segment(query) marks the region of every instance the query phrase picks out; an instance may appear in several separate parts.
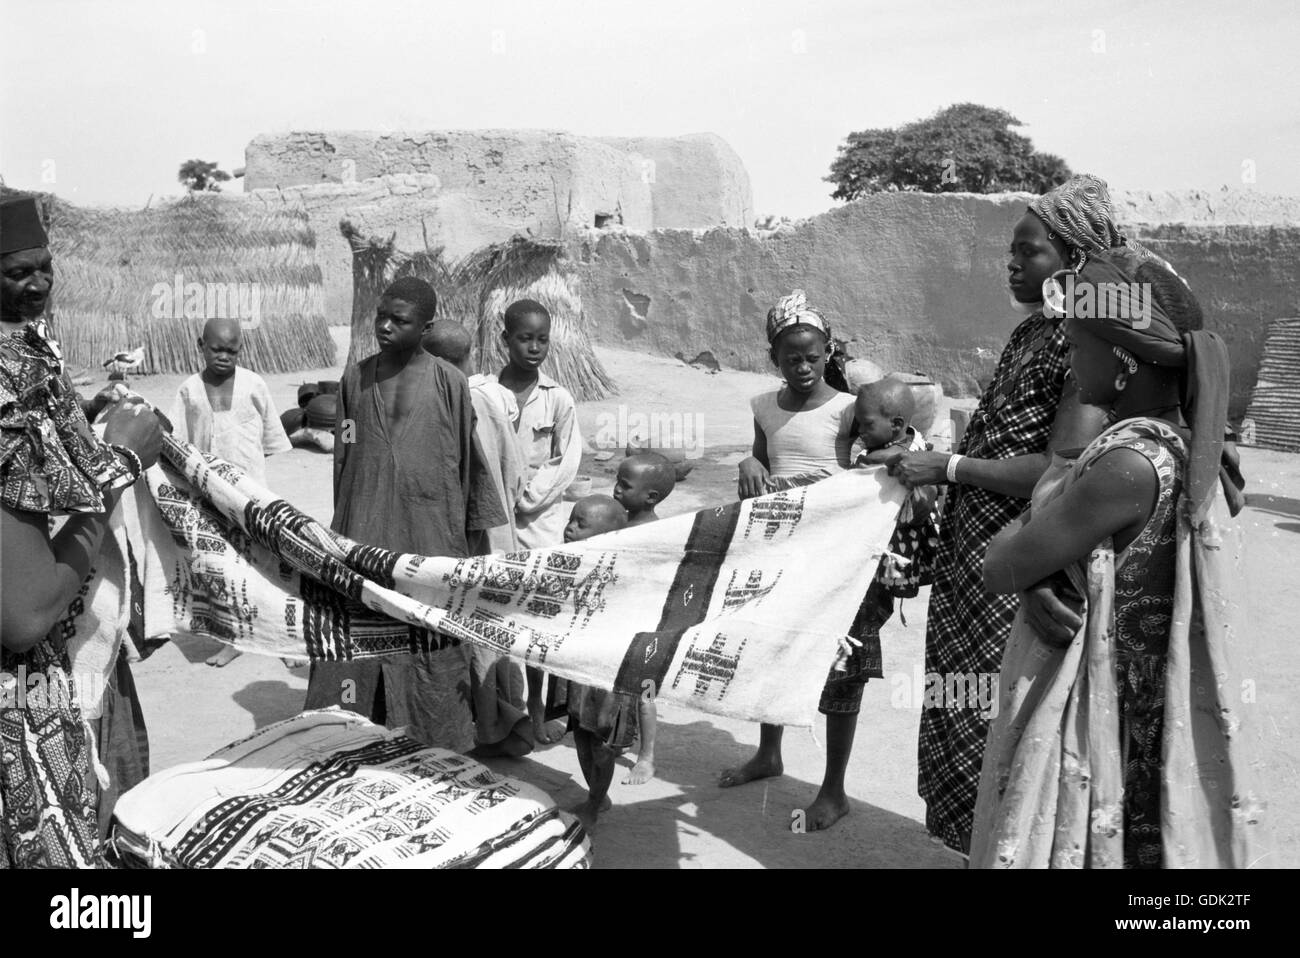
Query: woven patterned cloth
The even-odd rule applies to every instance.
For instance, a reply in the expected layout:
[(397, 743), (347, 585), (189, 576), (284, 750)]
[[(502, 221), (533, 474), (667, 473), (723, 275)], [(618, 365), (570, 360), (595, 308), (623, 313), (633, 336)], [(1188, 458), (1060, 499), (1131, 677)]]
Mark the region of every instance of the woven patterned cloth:
[(169, 438), (162, 453), (172, 469), (150, 469), (147, 481), (168, 532), (142, 551), (161, 554), (163, 574), (145, 576), (146, 610), (169, 611), (173, 622), (152, 621), (149, 628), (214, 636), (248, 653), (327, 660), (424, 651), (458, 641), (472, 642), (578, 683), (635, 695), (650, 691), (665, 701), (729, 717), (799, 726), (811, 725), (820, 688), (893, 531), (905, 491), (880, 468), (852, 470), (812, 486), (670, 518), (552, 549), (463, 558), (400, 555), (345, 539), (244, 477), (237, 469)]
[(128, 867), (194, 868), (586, 868), (590, 862), (590, 845), (580, 823), (558, 809), (541, 789), (497, 774), (474, 760), (443, 749), (430, 748), (346, 711), (332, 709), (305, 713), (266, 728), (213, 754), (205, 761), (181, 765), (148, 778), (118, 800), (110, 846), (113, 857)]
[(93, 433), (78, 402), (74, 388), (63, 367), (62, 354), (43, 321), (27, 325), (18, 331), (0, 336), (0, 500), (11, 509), (52, 514), (103, 511), (103, 486), (119, 487), (130, 482), (129, 470), (118, 456)]

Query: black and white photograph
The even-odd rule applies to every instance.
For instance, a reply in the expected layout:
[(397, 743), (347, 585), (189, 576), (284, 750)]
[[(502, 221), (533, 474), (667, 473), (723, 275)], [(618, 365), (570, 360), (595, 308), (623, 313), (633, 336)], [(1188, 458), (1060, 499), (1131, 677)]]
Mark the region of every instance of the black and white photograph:
[[(150, 893), (187, 887), (156, 872), (225, 871), (197, 913), (250, 893), (231, 870), (884, 870), (931, 873), (949, 895), (989, 893), (968, 870), (1115, 870), (1078, 934), (1250, 932), (1251, 887), (1230, 876), (1135, 881), (1128, 871), (1276, 870), (1300, 867), (1300, 59), (1300, 10), (1287, 0), (987, 0), (744, 0), (636, 2), (582, 0), (0, 0), (0, 748), (0, 869), (96, 871), (34, 880), (29, 926), (150, 938)], [(941, 922), (919, 883), (890, 889), (869, 909)], [(311, 923), (290, 896), (280, 917)]]

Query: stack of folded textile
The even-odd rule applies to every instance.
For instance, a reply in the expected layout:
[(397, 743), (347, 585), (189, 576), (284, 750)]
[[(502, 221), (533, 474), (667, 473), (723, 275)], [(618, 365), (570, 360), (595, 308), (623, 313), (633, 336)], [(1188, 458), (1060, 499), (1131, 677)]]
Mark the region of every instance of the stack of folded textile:
[(151, 776), (122, 797), (116, 806), (108, 856), (125, 867), (194, 868), (582, 868), (590, 865), (590, 844), (581, 826), (536, 787), (498, 775), (476, 761), (444, 749), (430, 748), (346, 711), (331, 709), (303, 713), (223, 748), (204, 761), (183, 765)]

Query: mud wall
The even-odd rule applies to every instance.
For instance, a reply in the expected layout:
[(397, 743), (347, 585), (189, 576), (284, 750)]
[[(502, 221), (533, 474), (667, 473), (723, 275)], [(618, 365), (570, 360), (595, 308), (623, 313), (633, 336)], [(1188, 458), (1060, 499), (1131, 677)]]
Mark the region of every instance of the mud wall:
[[(989, 376), (1017, 318), (1009, 305), (1005, 285), (1007, 245), (1012, 225), (1025, 210), (1027, 195), (879, 194), (768, 234), (736, 229), (587, 232), (572, 244), (582, 273), (584, 302), (598, 342), (688, 359), (707, 349), (726, 367), (757, 371), (771, 368), (762, 328), (767, 307), (790, 289), (800, 286), (829, 317), (837, 338), (847, 340), (850, 351), (892, 369), (921, 372), (937, 378), (951, 396), (978, 395), (979, 383)], [(1267, 322), (1300, 312), (1300, 225), (1224, 225), (1201, 203), (1195, 223), (1152, 225), (1140, 196), (1122, 195), (1117, 205), (1132, 217), (1129, 233), (1171, 260), (1201, 299), (1209, 325), (1227, 339), (1233, 363), (1232, 415), (1243, 415), (1254, 383)], [(1160, 212), (1173, 201), (1160, 194)], [(1256, 204), (1250, 215), (1271, 215)]]

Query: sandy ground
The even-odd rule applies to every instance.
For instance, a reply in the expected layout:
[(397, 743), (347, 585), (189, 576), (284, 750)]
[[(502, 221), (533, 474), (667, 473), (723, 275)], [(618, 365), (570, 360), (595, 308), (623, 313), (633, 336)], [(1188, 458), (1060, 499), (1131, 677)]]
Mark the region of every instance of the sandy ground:
[[(596, 867), (961, 867), (961, 859), (929, 840), (923, 825), (924, 805), (916, 794), (916, 746), (927, 592), (904, 605), (882, 632), (885, 679), (868, 685), (848, 777), (852, 813), (828, 833), (792, 834), (792, 811), (813, 800), (823, 770), (824, 726), (789, 730), (785, 742), (785, 776), (724, 791), (715, 784), (718, 770), (745, 760), (758, 740), (757, 726), (661, 705), (656, 780), (643, 786), (622, 785), (620, 772), (611, 791), (613, 804), (593, 838)], [(1242, 451), (1250, 504), (1242, 516), (1249, 540), (1244, 600), (1251, 616), (1254, 690), (1263, 706), (1262, 777), (1277, 838), (1275, 865), (1300, 866), (1300, 739), (1296, 690), (1300, 685), (1300, 650), (1293, 640), (1299, 604), (1295, 570), (1300, 564), (1300, 457), (1249, 449)], [(697, 466), (660, 510), (666, 516), (735, 497), (735, 468), (753, 436), (748, 397), (776, 384), (773, 377), (726, 370), (713, 375), (670, 360), (598, 348), (601, 360), (619, 385), (620, 395), (580, 407), (580, 425), (587, 440), (615, 440), (619, 422), (654, 414), (703, 440)], [(277, 659), (246, 655), (220, 670), (202, 664), (218, 643), (194, 639), (174, 641), (135, 668), (156, 771), (202, 757), (229, 742), (300, 711), (306, 688), (306, 668), (288, 669)], [(268, 461), (268, 485), (305, 511), (328, 523), (331, 512), (330, 457), (298, 448)], [(571, 737), (519, 760), (491, 760), (493, 768), (543, 787), (564, 807), (585, 796)], [(295, 405), (298, 383), (339, 376), (339, 368), (267, 377), (280, 411)], [(133, 380), (132, 387), (165, 410), (183, 376), (159, 376)], [(593, 479), (593, 492), (612, 489), (614, 462), (596, 460), (594, 446), (584, 457), (582, 473)], [(931, 437), (941, 446), (946, 440), (947, 404)]]

